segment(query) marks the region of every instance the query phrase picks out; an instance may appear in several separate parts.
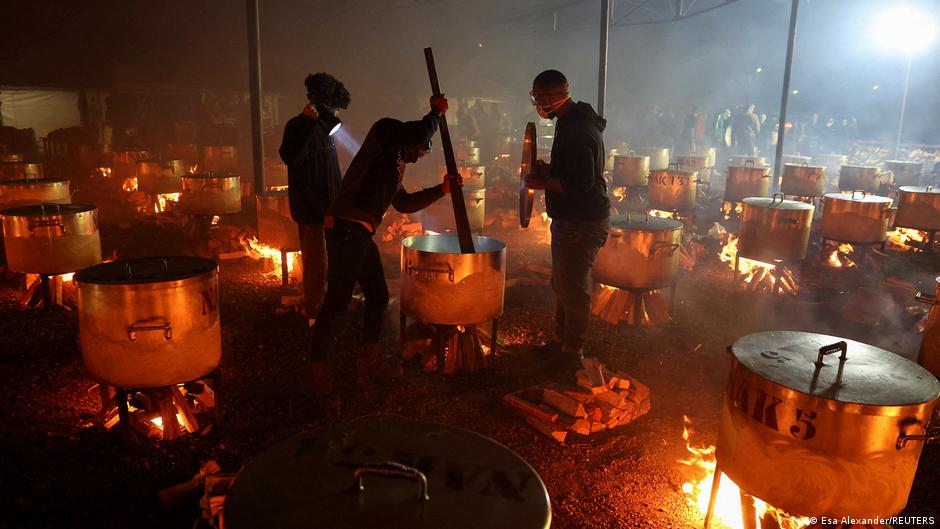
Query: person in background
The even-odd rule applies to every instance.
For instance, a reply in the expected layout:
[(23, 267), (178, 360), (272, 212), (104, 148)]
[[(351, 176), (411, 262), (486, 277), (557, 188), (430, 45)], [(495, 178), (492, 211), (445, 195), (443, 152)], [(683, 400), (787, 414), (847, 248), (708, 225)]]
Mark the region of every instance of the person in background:
[(605, 154), (603, 135), (606, 123), (588, 103), (572, 101), (566, 76), (556, 70), (546, 70), (536, 76), (530, 94), (532, 102), (540, 116), (547, 119), (557, 119), (549, 164), (539, 161), (535, 171), (526, 177), (526, 185), (532, 189), (544, 189), (548, 215), (551, 219), (552, 286), (556, 296), (556, 341), (545, 346), (545, 352), (559, 354), (565, 359), (584, 358), (584, 343), (589, 320), (592, 283), (591, 273), (597, 253), (606, 241), (609, 228), (610, 205), (603, 173)]
[(697, 153), (699, 148), (704, 147), (703, 141), (704, 139), (704, 120), (698, 111), (697, 106), (693, 106), (690, 113), (685, 116), (682, 127), (680, 138), (680, 144), (682, 149), (689, 154)]
[(292, 118), (286, 123), (279, 155), (288, 168), (288, 194), (291, 216), (298, 225), (303, 271), (304, 297), (304, 310), (309, 320), (315, 318), (323, 297), (327, 268), (327, 252), (323, 225), (326, 212), (339, 190), (341, 179), (341, 173), (335, 147), (331, 137), (341, 124), (335, 114), (341, 109), (346, 109), (350, 102), (350, 95), (343, 83), (326, 73), (307, 75), (305, 81), (308, 103), (299, 115)]
[(751, 156), (755, 155), (757, 150), (757, 138), (760, 131), (760, 119), (755, 112), (755, 104), (748, 104), (744, 112), (739, 112), (735, 117), (732, 128), (735, 139), (735, 143), (736, 153)]
[(402, 368), (396, 363), (385, 361), (381, 354), (379, 341), (384, 311), (390, 299), (378, 247), (372, 238), (390, 205), (402, 213), (411, 213), (421, 210), (450, 192), (450, 177), (460, 184), (462, 180), (459, 175), (446, 175), (442, 184), (412, 193), (405, 191), (402, 181), (407, 164), (413, 164), (430, 150), (432, 137), (438, 127), (438, 121), (448, 108), (447, 100), (442, 96), (433, 96), (430, 101), (431, 111), (419, 121), (403, 122), (390, 118), (383, 118), (374, 123), (346, 172), (335, 200), (327, 214), (325, 224), (329, 264), (326, 296), (313, 327), (313, 341), (310, 358), (313, 367), (315, 392), (322, 397), (335, 392), (335, 384), (327, 364), (327, 351), (334, 336), (334, 320), (345, 312), (352, 297), (355, 284), (359, 284), (365, 297), (363, 343), (356, 360), (356, 371), (359, 376), (370, 378), (390, 378), (402, 375)]

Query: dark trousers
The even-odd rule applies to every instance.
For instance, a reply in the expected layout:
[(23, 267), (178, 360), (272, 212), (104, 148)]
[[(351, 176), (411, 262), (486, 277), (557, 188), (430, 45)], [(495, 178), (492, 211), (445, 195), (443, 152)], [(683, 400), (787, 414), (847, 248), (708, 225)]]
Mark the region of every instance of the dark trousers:
[(357, 281), (365, 297), (363, 341), (367, 343), (378, 343), (384, 311), (389, 301), (389, 295), (379, 252), (372, 235), (366, 228), (358, 223), (337, 219), (335, 227), (326, 230), (327, 253), (328, 257), (327, 292), (312, 330), (312, 344), (310, 357), (312, 361), (325, 361), (327, 349), (334, 336), (335, 319), (347, 311)]
[(598, 252), (606, 241), (609, 227), (609, 219), (600, 221), (586, 222), (555, 220), (551, 223), (552, 286), (556, 296), (556, 336), (567, 349), (578, 349), (583, 345), (589, 321), (592, 284), (592, 268)]

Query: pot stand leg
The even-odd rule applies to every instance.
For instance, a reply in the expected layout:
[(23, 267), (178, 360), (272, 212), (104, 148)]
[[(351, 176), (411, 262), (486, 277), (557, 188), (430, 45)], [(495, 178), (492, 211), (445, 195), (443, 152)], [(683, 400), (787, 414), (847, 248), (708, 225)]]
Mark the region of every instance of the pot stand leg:
[(405, 346), (407, 317), (403, 311), (400, 311), (399, 346), (399, 351), (404, 351)]
[(708, 529), (711, 518), (713, 515), (718, 493), (722, 473), (720, 465), (717, 465), (715, 469), (710, 493), (708, 506), (705, 515), (703, 528)]
[(740, 490), (740, 496), (742, 515), (743, 529), (758, 529), (757, 519), (757, 515), (753, 497), (742, 490)]
[(436, 357), (436, 370), (443, 373), (444, 369), (445, 353), (444, 348), (445, 344), (443, 339), (444, 331), (440, 326), (434, 326), (434, 331), (432, 337), (431, 348)]
[(43, 310), (47, 311), (51, 310), (53, 301), (52, 298), (52, 290), (49, 276), (45, 274), (40, 274), (40, 287), (42, 298)]
[(289, 282), (289, 276), (288, 253), (285, 247), (280, 249), (281, 261), (281, 272), (282, 286), (288, 286)]
[(211, 389), (213, 392), (215, 426), (222, 426), (222, 387), (222, 377), (221, 368), (217, 368), (207, 376), (212, 382)]
[(497, 352), (498, 332), (498, 318), (494, 318), (492, 322), (491, 335), (490, 346), (490, 350), (491, 354)]

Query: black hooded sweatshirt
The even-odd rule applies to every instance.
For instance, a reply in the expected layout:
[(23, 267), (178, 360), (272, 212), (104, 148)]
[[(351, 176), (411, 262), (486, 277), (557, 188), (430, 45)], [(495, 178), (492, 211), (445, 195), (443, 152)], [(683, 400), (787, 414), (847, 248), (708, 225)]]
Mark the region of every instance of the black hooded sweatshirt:
[(602, 134), (606, 126), (606, 120), (597, 115), (591, 105), (579, 101), (557, 120), (552, 148), (549, 177), (560, 180), (563, 193), (546, 191), (547, 214), (555, 220), (574, 221), (599, 221), (610, 217), (610, 204), (603, 172), (605, 160), (605, 151)]
[(291, 216), (296, 223), (311, 225), (323, 224), (325, 214), (340, 188), (341, 176), (337, 155), (332, 139), (325, 130), (321, 120), (301, 114), (291, 119), (286, 123), (279, 155), (288, 168), (288, 193)]

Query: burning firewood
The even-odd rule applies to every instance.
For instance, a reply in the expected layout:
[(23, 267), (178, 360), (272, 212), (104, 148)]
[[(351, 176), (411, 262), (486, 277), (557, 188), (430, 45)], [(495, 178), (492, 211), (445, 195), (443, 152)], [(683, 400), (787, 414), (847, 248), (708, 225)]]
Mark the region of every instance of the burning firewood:
[[(615, 325), (622, 321), (630, 325), (655, 326), (672, 320), (666, 301), (663, 297), (662, 291), (658, 290), (637, 293), (614, 288), (606, 285), (599, 285), (595, 288), (592, 298), (591, 313), (610, 324)], [(641, 296), (638, 304), (636, 296)]]

